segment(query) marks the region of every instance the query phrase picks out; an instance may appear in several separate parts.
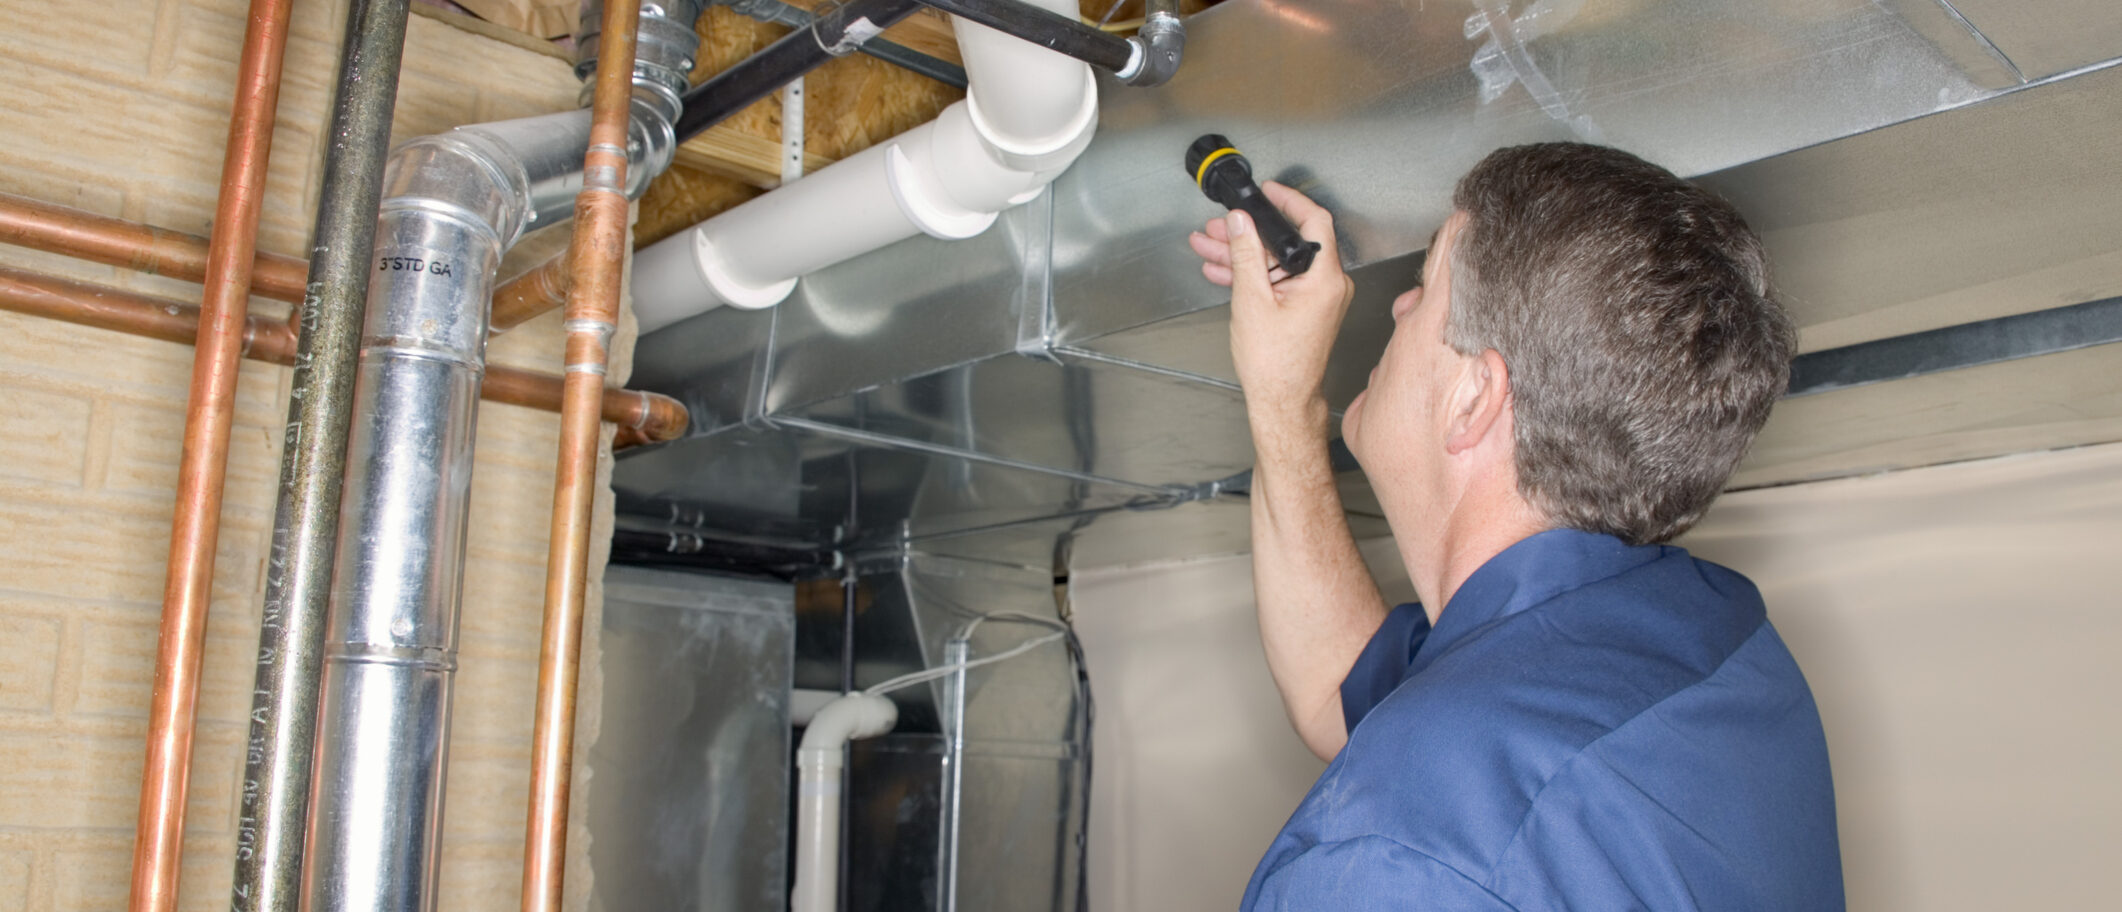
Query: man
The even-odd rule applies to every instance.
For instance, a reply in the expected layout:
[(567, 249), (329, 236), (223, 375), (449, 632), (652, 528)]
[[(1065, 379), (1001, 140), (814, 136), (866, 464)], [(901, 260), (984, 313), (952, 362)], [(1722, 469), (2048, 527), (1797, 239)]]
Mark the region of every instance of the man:
[(1270, 847), (1245, 892), (1245, 910), (1822, 910), (1844, 905), (1825, 738), (1809, 690), (1748, 580), (1664, 545), (1705, 513), (1785, 387), (1795, 333), (1768, 290), (1762, 245), (1728, 204), (1629, 154), (1571, 143), (1498, 150), (1463, 178), (1416, 286), (1393, 302), (1396, 327), (1365, 392), (1346, 408), (1341, 434), (1371, 479), (1421, 603), (1387, 610), (1344, 521), (1327, 456), (1329, 410), (1321, 389), (1329, 349), (1352, 295), (1326, 211), (1291, 189), (1270, 183), (1264, 191), (1322, 251), (1311, 272), (1275, 282), (1249, 219), (1236, 212), (1190, 237), (1208, 280), (1232, 287), (1232, 345), (1257, 452), (1251, 507), (1258, 614), (1267, 660), (1297, 733), (1329, 766)]

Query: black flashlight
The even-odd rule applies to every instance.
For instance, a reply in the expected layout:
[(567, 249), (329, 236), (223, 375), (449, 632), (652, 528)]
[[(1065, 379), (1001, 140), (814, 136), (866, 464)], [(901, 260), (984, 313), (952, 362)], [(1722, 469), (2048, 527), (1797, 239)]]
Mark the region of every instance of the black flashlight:
[(1218, 133), (1200, 136), (1188, 149), (1185, 162), (1187, 172), (1210, 199), (1230, 209), (1242, 209), (1250, 216), (1266, 248), (1288, 275), (1294, 276), (1307, 271), (1321, 247), (1319, 243), (1304, 240), (1284, 216), (1263, 195), (1252, 177), (1249, 164), (1227, 138)]

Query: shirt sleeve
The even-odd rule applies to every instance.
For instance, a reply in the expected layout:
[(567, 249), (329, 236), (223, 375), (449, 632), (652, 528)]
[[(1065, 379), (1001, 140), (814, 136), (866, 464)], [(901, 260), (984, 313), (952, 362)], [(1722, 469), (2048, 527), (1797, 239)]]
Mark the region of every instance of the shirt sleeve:
[(1418, 603), (1405, 603), (1394, 608), (1360, 654), (1340, 688), (1342, 707), (1346, 729), (1352, 732), (1360, 721), (1398, 686), (1430, 628), (1428, 616)]
[(1251, 886), (1241, 907), (1244, 912), (1402, 912), (1515, 912), (1514, 908), (1456, 869), (1386, 837), (1368, 836), (1350, 840), (1316, 845), (1260, 876)]

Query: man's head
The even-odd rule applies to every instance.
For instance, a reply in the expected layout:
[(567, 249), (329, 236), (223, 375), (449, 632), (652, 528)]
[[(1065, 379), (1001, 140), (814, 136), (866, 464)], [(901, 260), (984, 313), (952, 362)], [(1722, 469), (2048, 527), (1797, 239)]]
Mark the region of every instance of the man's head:
[[(1462, 430), (1471, 426), (1505, 436), (1517, 493), (1548, 525), (1609, 533), (1633, 543), (1665, 541), (1692, 526), (1720, 491), (1786, 385), (1795, 332), (1770, 293), (1762, 244), (1729, 204), (1626, 152), (1578, 144), (1545, 144), (1497, 150), (1461, 180), (1454, 197), (1455, 213), (1431, 249), (1425, 283), (1395, 304), (1399, 326), (1364, 401), (1351, 406), (1348, 437), (1366, 463), (1412, 447), (1407, 460), (1443, 460), (1445, 476), (1482, 470), (1463, 453), (1496, 459), (1502, 440), (1472, 449)], [(1429, 510), (1451, 508), (1430, 491), (1414, 498)], [(1481, 408), (1501, 399), (1498, 418), (1483, 424)]]

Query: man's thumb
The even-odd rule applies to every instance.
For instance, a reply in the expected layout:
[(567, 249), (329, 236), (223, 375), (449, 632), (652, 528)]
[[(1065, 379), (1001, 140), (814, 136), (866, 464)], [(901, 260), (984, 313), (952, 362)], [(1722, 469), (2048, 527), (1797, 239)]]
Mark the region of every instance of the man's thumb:
[(1249, 214), (1235, 208), (1226, 215), (1226, 224), (1234, 291), (1241, 289), (1264, 291), (1270, 287), (1264, 251)]

